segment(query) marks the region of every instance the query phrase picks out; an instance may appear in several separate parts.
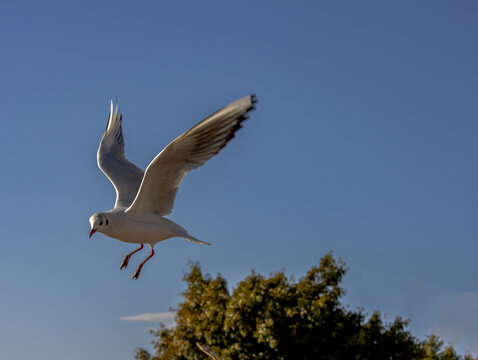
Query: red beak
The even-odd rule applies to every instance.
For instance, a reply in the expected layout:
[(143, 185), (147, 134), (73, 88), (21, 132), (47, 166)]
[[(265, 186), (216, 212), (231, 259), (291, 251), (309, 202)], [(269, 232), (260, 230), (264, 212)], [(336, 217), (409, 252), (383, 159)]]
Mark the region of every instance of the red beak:
[(90, 239), (91, 237), (96, 231), (95, 229), (91, 229), (89, 236)]

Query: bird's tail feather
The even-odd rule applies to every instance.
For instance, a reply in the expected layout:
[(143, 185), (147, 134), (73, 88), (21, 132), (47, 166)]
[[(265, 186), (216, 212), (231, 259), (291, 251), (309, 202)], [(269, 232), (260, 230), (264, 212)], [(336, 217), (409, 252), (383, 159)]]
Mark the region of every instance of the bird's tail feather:
[(210, 243), (202, 241), (188, 234), (183, 236), (186, 240), (202, 245), (211, 245)]

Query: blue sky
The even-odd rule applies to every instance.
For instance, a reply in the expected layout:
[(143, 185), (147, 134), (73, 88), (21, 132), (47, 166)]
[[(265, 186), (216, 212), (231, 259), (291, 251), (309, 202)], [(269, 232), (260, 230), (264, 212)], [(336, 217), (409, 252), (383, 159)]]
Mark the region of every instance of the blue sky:
[[(472, 1), (253, 2), (195, 1), (160, 2), (104, 1), (1, 1), (0, 6), (0, 157), (2, 166), (0, 214), (2, 233), (0, 317), (0, 358), (12, 360), (35, 359), (132, 359), (135, 346), (149, 347), (150, 335), (144, 330), (156, 325), (138, 320), (170, 319), (166, 313), (180, 301), (189, 260), (199, 261), (206, 272), (223, 274), (232, 286), (253, 269), (265, 273), (283, 269), (299, 278), (330, 249), (350, 267), (345, 283), (349, 306), (382, 310), (390, 320), (397, 316), (413, 319), (410, 327), (417, 337), (434, 331), (463, 350), (478, 352), (478, 288), (476, 256), (478, 250), (476, 213), (478, 173), (476, 164), (478, 121), (478, 2)], [(259, 98), (258, 107), (235, 140), (218, 156), (183, 180), (171, 218), (213, 247), (201, 247), (178, 238), (156, 245), (156, 256), (146, 265), (138, 282), (130, 279), (135, 266), (147, 255), (147, 250), (135, 255), (128, 270), (118, 270), (124, 255), (135, 247), (98, 235), (88, 239), (90, 214), (112, 208), (115, 191), (96, 165), (96, 150), (105, 126), (110, 98), (118, 99), (123, 115), (127, 158), (144, 168), (167, 143), (213, 111), (253, 91)]]

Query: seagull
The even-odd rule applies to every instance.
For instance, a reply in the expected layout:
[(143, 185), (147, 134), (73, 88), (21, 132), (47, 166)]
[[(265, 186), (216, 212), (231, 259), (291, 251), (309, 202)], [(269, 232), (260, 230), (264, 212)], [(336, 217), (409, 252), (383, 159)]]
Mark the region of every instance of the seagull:
[(112, 183), (116, 191), (116, 200), (114, 208), (105, 212), (99, 212), (92, 215), (89, 220), (91, 228), (89, 238), (97, 231), (109, 237), (125, 242), (140, 244), (138, 248), (125, 256), (119, 269), (127, 268), (131, 256), (142, 249), (146, 243), (150, 246), (150, 255), (139, 264), (132, 278), (138, 279), (143, 266), (154, 254), (154, 244), (173, 237), (180, 237), (200, 245), (211, 245), (209, 243), (199, 240), (191, 235), (181, 226), (166, 218), (172, 211), (176, 194), (184, 177), (188, 172), (201, 166), (220, 151), (234, 136), (248, 117), (248, 112), (255, 108), (256, 96), (252, 94), (235, 101), (209, 116), (175, 139), (160, 152), (150, 163), (145, 172), (127, 159), (124, 153), (124, 141), (122, 131), (122, 116), (117, 103), (114, 109), (112, 100), (106, 129), (99, 146), (97, 154), (97, 162), (99, 167)]
[(214, 360), (220, 360), (218, 356), (206, 345), (202, 344), (198, 342), (197, 341), (196, 345), (199, 349), (207, 355)]

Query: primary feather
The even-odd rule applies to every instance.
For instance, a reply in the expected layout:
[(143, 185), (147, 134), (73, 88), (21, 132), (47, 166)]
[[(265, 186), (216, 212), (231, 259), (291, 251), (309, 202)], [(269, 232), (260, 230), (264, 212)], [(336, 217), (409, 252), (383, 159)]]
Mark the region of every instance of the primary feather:
[(185, 175), (190, 171), (204, 164), (224, 147), (234, 136), (236, 131), (240, 129), (243, 121), (247, 119), (247, 112), (254, 108), (256, 101), (255, 94), (240, 99), (232, 103), (203, 120), (173, 141), (160, 152), (147, 168), (137, 195), (127, 212), (134, 216), (143, 213), (153, 212), (161, 216), (168, 216), (172, 210), (177, 191)]
[(126, 159), (124, 152), (124, 141), (122, 131), (122, 116), (117, 103), (115, 111), (113, 111), (113, 103), (111, 100), (111, 108), (106, 129), (99, 146), (97, 154), (97, 161), (99, 167), (112, 183), (116, 191), (116, 197), (115, 208), (120, 207), (126, 208), (130, 206), (136, 196), (144, 175), (144, 171)]

